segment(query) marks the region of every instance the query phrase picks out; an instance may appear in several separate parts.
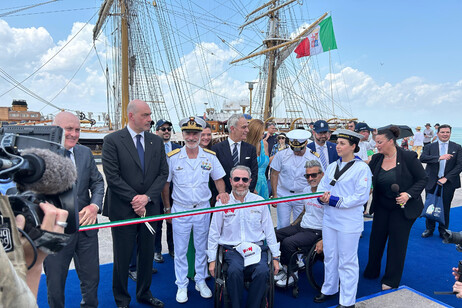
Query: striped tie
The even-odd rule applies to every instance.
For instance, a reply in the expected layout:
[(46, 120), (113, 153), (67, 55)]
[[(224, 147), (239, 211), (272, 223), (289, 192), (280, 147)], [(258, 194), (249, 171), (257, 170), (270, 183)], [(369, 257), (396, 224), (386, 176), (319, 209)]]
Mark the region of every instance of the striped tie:
[(236, 166), (237, 165), (239, 161), (238, 156), (238, 150), (237, 148), (238, 144), (236, 143), (235, 142), (233, 151), (232, 155), (234, 166)]
[(320, 154), (319, 152), (321, 162), (323, 166), (324, 170), (326, 170), (328, 165), (327, 162), (326, 158), (324, 154), (324, 147), (326, 146), (322, 146), (318, 147), (320, 148)]

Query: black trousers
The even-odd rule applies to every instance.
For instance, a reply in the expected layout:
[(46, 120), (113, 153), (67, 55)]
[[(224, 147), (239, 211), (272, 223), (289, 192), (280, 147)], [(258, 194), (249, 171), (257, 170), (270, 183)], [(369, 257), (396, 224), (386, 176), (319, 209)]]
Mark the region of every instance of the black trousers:
[[(117, 306), (129, 305), (131, 298), (127, 289), (128, 279), (128, 275), (129, 265), (135, 243), (137, 243), (137, 279), (136, 294), (137, 300), (147, 299), (152, 297), (150, 289), (152, 277), (152, 271), (154, 247), (154, 237), (143, 223), (133, 225), (111, 228), (113, 243), (113, 257), (114, 261), (113, 268), (113, 293)], [(155, 229), (157, 223), (151, 223), (151, 226)]]
[(322, 231), (313, 229), (305, 228), (307, 229), (301, 227), (299, 224), (292, 226), (288, 226), (284, 228), (277, 230), (276, 233), (277, 241), (280, 242), (281, 252), (281, 263), (284, 265), (288, 265), (292, 271), (296, 268), (295, 265), (295, 260), (296, 259), (292, 260), (292, 264), (289, 264), (292, 254), (296, 252), (298, 248), (310, 247), (316, 243), (316, 241), (322, 237)]
[(98, 302), (97, 293), (99, 281), (99, 261), (98, 238), (97, 233), (92, 230), (89, 234), (85, 231), (83, 232), (77, 232), (71, 236), (70, 242), (58, 254), (47, 256), (44, 262), (44, 269), (46, 276), (48, 301), (50, 308), (61, 307), (65, 307), (65, 300), (64, 291), (70, 263), (73, 257), (76, 270), (80, 281), (80, 285), (82, 296), (81, 307), (98, 307)]
[[(448, 185), (446, 184), (444, 185), (443, 186), (443, 201), (444, 213), (445, 223), (444, 225), (438, 224), (438, 229), (441, 235), (445, 229), (449, 229), (449, 225), (450, 211), (452, 201), (454, 196), (455, 189), (452, 185)], [(435, 229), (436, 222), (433, 220), (427, 219), (426, 222), (426, 228), (431, 231), (434, 231)], [(436, 188), (436, 183), (435, 186), (430, 190), (426, 191), (426, 193), (432, 193), (434, 192)]]
[(381, 266), (381, 262), (385, 246), (388, 239), (387, 257), (385, 273), (381, 281), (382, 283), (395, 288), (399, 286), (404, 267), (408, 241), (411, 228), (416, 219), (407, 219), (404, 215), (404, 211), (397, 204), (395, 209), (389, 210), (379, 205), (375, 207), (369, 246), (369, 256), (368, 263), (364, 272), (364, 277), (372, 279), (377, 278), (380, 274)]

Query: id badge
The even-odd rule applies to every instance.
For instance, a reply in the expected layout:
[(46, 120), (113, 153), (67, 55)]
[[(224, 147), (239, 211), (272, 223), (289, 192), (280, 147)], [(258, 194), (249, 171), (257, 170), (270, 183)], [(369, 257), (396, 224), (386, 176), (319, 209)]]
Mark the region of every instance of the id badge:
[(12, 235), (10, 218), (9, 217), (5, 217), (0, 215), (0, 241), (6, 253), (13, 251), (14, 247)]

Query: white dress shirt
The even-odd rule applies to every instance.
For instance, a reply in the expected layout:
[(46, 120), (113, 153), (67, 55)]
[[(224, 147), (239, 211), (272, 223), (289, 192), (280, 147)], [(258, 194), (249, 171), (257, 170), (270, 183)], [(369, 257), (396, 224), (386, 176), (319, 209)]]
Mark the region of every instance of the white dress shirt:
[(241, 146), (241, 142), (243, 141), (235, 142), (231, 139), (228, 136), (228, 141), (230, 145), (231, 156), (232, 154), (234, 149), (234, 145), (235, 143), (237, 144), (238, 156), (238, 163), (240, 160)]
[[(126, 126), (131, 136), (135, 146), (136, 149), (137, 147), (137, 140), (136, 135), (138, 135), (135, 131), (131, 129), (129, 125)], [(140, 133), (138, 134), (140, 135), (141, 135), (140, 141), (143, 147), (144, 150), (145, 148), (145, 141), (144, 131)]]
[[(213, 214), (210, 226), (208, 241), (208, 248), (207, 253), (209, 262), (215, 261), (218, 247), (218, 245), (226, 245), (235, 246), (243, 242), (249, 242), (256, 243), (266, 240), (269, 248), (273, 256), (276, 257), (280, 255), (279, 244), (276, 239), (274, 228), (268, 207), (267, 205), (258, 206), (240, 209), (220, 211)], [(244, 202), (264, 200), (261, 196), (248, 192), (244, 198)], [(242, 203), (236, 199), (231, 192), (228, 205)], [(217, 201), (216, 207), (222, 206), (221, 202)]]

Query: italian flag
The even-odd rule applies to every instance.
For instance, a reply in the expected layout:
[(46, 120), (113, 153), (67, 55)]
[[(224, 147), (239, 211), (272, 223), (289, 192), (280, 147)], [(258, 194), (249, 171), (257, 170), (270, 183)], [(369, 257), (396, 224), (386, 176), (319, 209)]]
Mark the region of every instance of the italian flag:
[(296, 48), (294, 51), (297, 55), (297, 58), (314, 55), (331, 50), (337, 49), (337, 47), (334, 33), (333, 28), (331, 15), (320, 22), (318, 26), (311, 32), (308, 35)]

